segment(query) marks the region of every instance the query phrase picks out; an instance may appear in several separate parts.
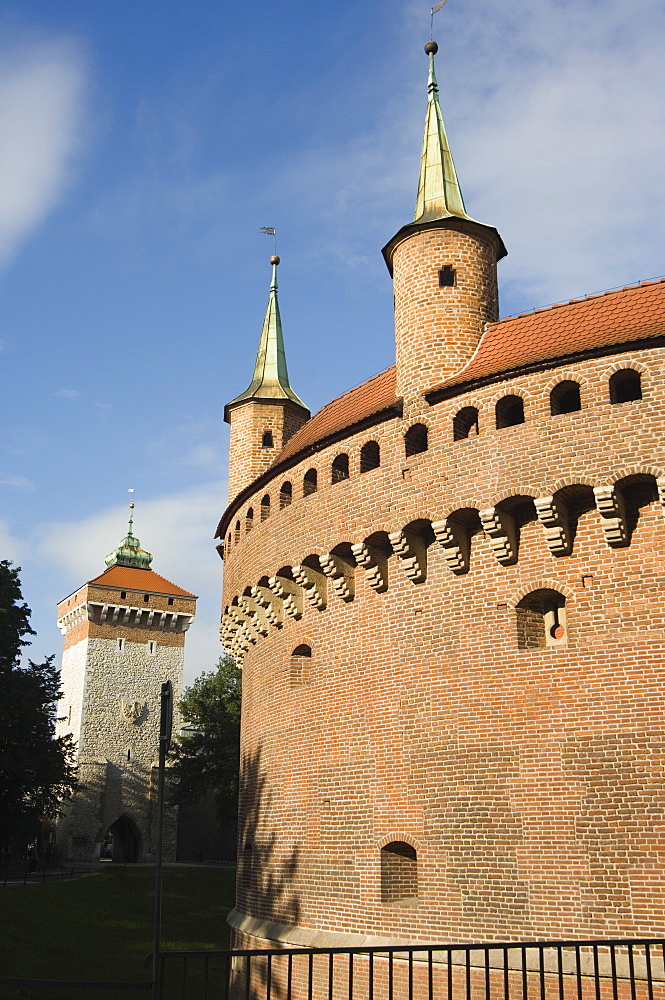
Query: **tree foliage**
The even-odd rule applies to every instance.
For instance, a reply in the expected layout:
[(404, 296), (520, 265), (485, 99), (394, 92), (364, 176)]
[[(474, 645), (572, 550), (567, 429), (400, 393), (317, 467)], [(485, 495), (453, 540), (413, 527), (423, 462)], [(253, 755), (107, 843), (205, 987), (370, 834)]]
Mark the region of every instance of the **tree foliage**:
[(18, 569), (3, 559), (0, 565), (0, 835), (4, 841), (33, 833), (39, 818), (56, 816), (62, 802), (71, 795), (76, 786), (75, 747), (71, 736), (56, 737), (55, 730), (57, 704), (61, 696), (59, 674), (52, 655), (39, 665), (29, 660), (27, 667), (19, 663), (22, 648), (30, 644), (26, 636), (35, 634), (29, 625), (30, 610), (22, 600)]
[(223, 656), (219, 661), (216, 670), (204, 673), (196, 679), (193, 685), (185, 689), (179, 708), (184, 720), (191, 728), (176, 741), (171, 751), (171, 796), (175, 804), (189, 804), (197, 802), (211, 790), (216, 793), (220, 821), (227, 825), (237, 818), (238, 782), (240, 747), (241, 672), (231, 657)]

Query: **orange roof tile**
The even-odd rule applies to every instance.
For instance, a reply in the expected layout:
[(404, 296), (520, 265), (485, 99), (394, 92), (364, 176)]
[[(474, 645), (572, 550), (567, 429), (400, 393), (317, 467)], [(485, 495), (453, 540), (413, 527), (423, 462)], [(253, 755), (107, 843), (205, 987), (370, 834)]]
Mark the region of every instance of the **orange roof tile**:
[(99, 576), (90, 581), (89, 584), (118, 589), (124, 589), (136, 591), (179, 596), (196, 599), (195, 595), (182, 589), (170, 581), (149, 569), (144, 569), (115, 565), (106, 570)]
[(395, 365), (328, 403), (304, 424), (289, 440), (274, 463), (276, 465), (291, 457), (312, 444), (362, 421), (398, 403), (396, 395), (396, 376)]
[(478, 349), (466, 367), (440, 385), (432, 388), (431, 392), (526, 365), (555, 359), (608, 346), (665, 335), (665, 279), (599, 294), (595, 296), (551, 306), (531, 313), (505, 319), (490, 325), (481, 339)]

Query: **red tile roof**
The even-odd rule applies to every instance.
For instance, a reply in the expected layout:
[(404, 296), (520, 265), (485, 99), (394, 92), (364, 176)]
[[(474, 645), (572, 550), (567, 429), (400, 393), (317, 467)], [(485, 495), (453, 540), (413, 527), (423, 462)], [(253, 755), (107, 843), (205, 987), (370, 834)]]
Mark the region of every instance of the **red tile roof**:
[(89, 584), (118, 589), (124, 589), (147, 593), (165, 594), (197, 599), (194, 595), (180, 588), (165, 578), (151, 570), (116, 565), (109, 568), (99, 576), (90, 581)]
[(429, 391), (433, 391), (522, 366), (608, 346), (665, 335), (665, 279), (559, 304), (500, 321), (488, 327), (475, 354), (464, 369)]
[(385, 371), (371, 378), (357, 387), (334, 399), (315, 414), (293, 435), (282, 450), (274, 464), (278, 464), (296, 454), (312, 444), (353, 425), (397, 404), (395, 365)]

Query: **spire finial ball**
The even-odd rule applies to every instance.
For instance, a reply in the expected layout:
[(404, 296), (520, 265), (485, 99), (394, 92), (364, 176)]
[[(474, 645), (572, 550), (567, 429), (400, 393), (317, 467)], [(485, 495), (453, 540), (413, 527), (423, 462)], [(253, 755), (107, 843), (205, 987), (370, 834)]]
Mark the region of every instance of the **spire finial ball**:
[(274, 265), (278, 265), (280, 262), (280, 257), (277, 255), (272, 255), (270, 259), (270, 263)]
[(425, 53), (429, 55), (431, 54), (435, 55), (438, 51), (438, 45), (436, 41), (430, 40), (425, 44), (424, 49)]

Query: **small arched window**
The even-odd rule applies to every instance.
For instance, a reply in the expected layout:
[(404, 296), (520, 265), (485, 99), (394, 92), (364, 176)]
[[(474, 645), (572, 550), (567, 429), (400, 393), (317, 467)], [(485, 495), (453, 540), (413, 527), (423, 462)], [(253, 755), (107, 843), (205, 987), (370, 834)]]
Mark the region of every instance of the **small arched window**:
[(418, 423), (411, 426), (406, 432), (404, 437), (405, 449), (405, 454), (407, 458), (420, 453), (428, 451), (428, 430), (425, 424)]
[(262, 437), (262, 448), (274, 448), (273, 434), (271, 430), (264, 430)]
[(261, 521), (265, 521), (270, 515), (271, 503), (270, 497), (267, 493), (261, 500), (260, 513), (260, 517)]
[(303, 496), (305, 497), (317, 492), (317, 470), (312, 468), (305, 473), (303, 480)]
[(455, 441), (479, 435), (478, 414), (478, 409), (472, 406), (468, 406), (461, 409), (455, 416), (453, 420), (453, 436)]
[(624, 368), (616, 372), (610, 377), (609, 386), (610, 402), (613, 404), (618, 404), (630, 401), (637, 401), (642, 399), (641, 377), (639, 372), (631, 368)]
[(252, 871), (253, 851), (251, 842), (247, 841), (244, 845), (242, 853), (241, 866), (241, 876), (240, 880), (243, 887), (248, 888), (251, 886), (252, 878)]
[(334, 460), (332, 464), (332, 469), (331, 482), (336, 483), (349, 478), (349, 459), (347, 454), (339, 454)]
[(381, 849), (381, 902), (386, 903), (401, 903), (417, 900), (418, 894), (417, 859), (417, 853), (414, 847), (404, 841), (395, 841), (388, 844)]
[(253, 508), (249, 507), (247, 511), (245, 519), (245, 531), (250, 532), (253, 526), (254, 515)]
[(550, 409), (551, 415), (556, 415), (579, 411), (581, 407), (580, 385), (576, 382), (571, 380), (566, 380), (557, 384), (552, 391), (550, 395)]
[(566, 600), (564, 595), (552, 589), (539, 589), (528, 594), (517, 604), (517, 630), (518, 648), (522, 651), (542, 649), (551, 646), (565, 645), (567, 641), (567, 631), (565, 606)]
[(290, 658), (290, 688), (302, 686), (310, 682), (310, 671), (312, 655), (312, 651), (310, 646), (306, 644), (301, 644), (294, 649)]
[(518, 395), (508, 395), (501, 398), (496, 405), (496, 427), (499, 429), (524, 423), (524, 405), (522, 397)]
[(281, 510), (291, 504), (292, 500), (292, 484), (287, 481), (280, 486), (279, 504)]
[(240, 541), (241, 533), (240, 521), (238, 519), (235, 524), (234, 533), (234, 543), (236, 544)]
[(360, 472), (363, 473), (370, 471), (380, 466), (380, 447), (378, 443), (374, 441), (370, 441), (365, 443), (362, 447), (360, 455)]

